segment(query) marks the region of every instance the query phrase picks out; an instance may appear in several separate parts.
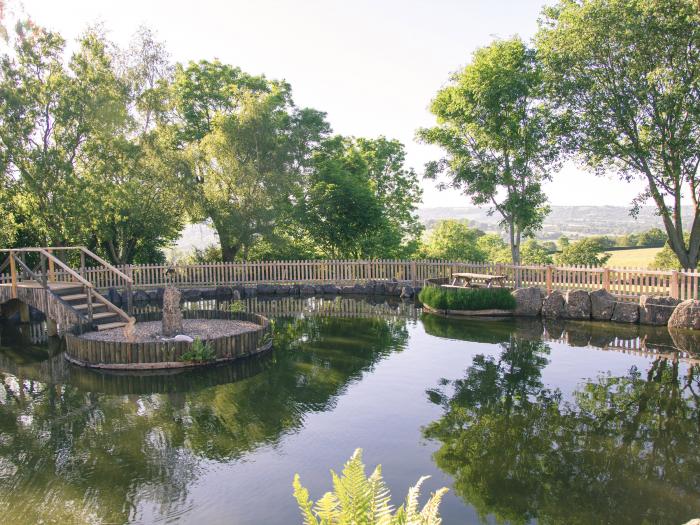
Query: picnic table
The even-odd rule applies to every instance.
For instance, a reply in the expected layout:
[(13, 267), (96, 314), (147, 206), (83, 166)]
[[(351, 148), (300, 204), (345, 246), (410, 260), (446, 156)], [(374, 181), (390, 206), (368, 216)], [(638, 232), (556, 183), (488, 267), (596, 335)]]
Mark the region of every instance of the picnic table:
[(452, 273), (450, 284), (442, 286), (453, 288), (466, 288), (475, 285), (485, 285), (488, 289), (495, 285), (503, 288), (506, 277), (505, 275), (497, 275), (474, 273)]

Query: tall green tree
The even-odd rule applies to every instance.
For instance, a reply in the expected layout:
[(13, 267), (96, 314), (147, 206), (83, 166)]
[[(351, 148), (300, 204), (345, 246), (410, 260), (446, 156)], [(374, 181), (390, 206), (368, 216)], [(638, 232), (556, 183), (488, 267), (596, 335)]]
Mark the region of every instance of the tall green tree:
[(338, 257), (406, 257), (415, 251), (422, 228), (415, 213), (421, 194), (417, 176), (413, 170), (404, 167), (405, 155), (403, 144), (381, 137), (374, 139), (337, 136), (325, 141), (314, 157), (308, 183), (300, 200), (300, 221), (308, 231), (310, 238), (318, 243), (322, 255)]
[[(549, 99), (568, 124), (568, 147), (596, 172), (613, 171), (626, 180), (641, 179), (647, 186), (635, 200), (633, 211), (650, 198), (654, 202), (664, 223), (670, 245), (684, 268), (696, 268), (700, 254), (700, 179), (698, 175), (700, 131), (700, 22), (697, 3), (691, 0), (563, 0), (545, 10), (537, 40), (538, 52), (544, 64)], [(681, 205), (689, 201), (694, 216), (690, 225), (682, 222)]]
[(289, 84), (248, 75), (233, 67), (215, 62), (201, 62), (177, 67), (172, 92), (178, 141), (188, 153), (192, 167), (190, 175), (183, 178), (191, 218), (195, 220), (209, 219), (218, 233), (223, 261), (231, 261), (246, 253), (261, 236), (269, 235), (288, 216), (308, 172), (311, 154), (329, 129), (323, 113), (310, 109), (301, 109), (294, 105)]
[(446, 157), (426, 165), (426, 175), (433, 178), (440, 174), (449, 176), (449, 186), (463, 191), (477, 205), (487, 205), (502, 218), (502, 225), (507, 228), (513, 264), (520, 263), (521, 238), (539, 229), (548, 210), (546, 197), (542, 190), (542, 182), (548, 179), (558, 157), (557, 143), (551, 131), (553, 118), (542, 102), (543, 88), (541, 69), (535, 53), (519, 39), (497, 41), (475, 52), (471, 63), (452, 77), (449, 84), (439, 91), (430, 108), (437, 119), (436, 127), (419, 130), (418, 135), (424, 142), (440, 146), (446, 151)]
[(441, 220), (429, 234), (421, 246), (419, 253), (421, 257), (433, 259), (444, 259), (456, 261), (479, 262), (486, 260), (488, 252), (477, 242), (485, 236), (483, 232), (475, 228), (471, 228), (463, 222), (453, 219)]

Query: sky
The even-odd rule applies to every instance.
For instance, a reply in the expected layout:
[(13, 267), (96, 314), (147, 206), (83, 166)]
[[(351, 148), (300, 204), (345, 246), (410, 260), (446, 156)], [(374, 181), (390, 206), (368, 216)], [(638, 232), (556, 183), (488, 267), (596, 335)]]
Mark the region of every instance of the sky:
[[(112, 40), (125, 46), (140, 25), (148, 26), (165, 42), (174, 62), (217, 58), (251, 73), (288, 81), (292, 86), (296, 105), (313, 107), (326, 112), (335, 133), (372, 137), (382, 135), (404, 142), (407, 152), (407, 164), (422, 173), (424, 162), (440, 157), (440, 149), (415, 142), (415, 130), (435, 123), (428, 109), (431, 100), (453, 72), (467, 65), (474, 50), (494, 40), (518, 35), (528, 41), (537, 30), (537, 20), (544, 0), (233, 0), (184, 2), (176, 0), (23, 0), (20, 9), (41, 25), (61, 33), (69, 41), (73, 41), (90, 25), (102, 22)], [(545, 188), (553, 205), (628, 205), (641, 188), (639, 181), (633, 184), (586, 173), (574, 165), (566, 165)], [(438, 192), (433, 181), (423, 181), (423, 207), (470, 206), (468, 198), (453, 190)]]

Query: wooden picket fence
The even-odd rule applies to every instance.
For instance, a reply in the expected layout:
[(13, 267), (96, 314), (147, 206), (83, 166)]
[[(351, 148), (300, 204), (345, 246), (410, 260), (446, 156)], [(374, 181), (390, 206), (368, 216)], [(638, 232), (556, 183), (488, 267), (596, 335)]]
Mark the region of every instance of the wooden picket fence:
[[(582, 266), (520, 265), (493, 263), (474, 263), (440, 260), (315, 260), (291, 261), (258, 261), (171, 266), (165, 265), (123, 265), (116, 268), (133, 279), (133, 288), (140, 289), (160, 287), (172, 282), (179, 287), (206, 287), (248, 285), (263, 283), (333, 284), (344, 285), (375, 280), (379, 281), (395, 279), (402, 282), (417, 285), (430, 278), (448, 277), (455, 272), (464, 272), (506, 275), (506, 286), (538, 286), (547, 291), (577, 289), (593, 290), (603, 288), (622, 299), (634, 300), (641, 295), (668, 295), (679, 299), (698, 298), (700, 293), (700, 274), (697, 270), (669, 271), (628, 268), (607, 268)], [(99, 289), (118, 288), (122, 286), (115, 273), (103, 267), (89, 268), (76, 270)], [(0, 274), (0, 284), (11, 282), (8, 274)], [(71, 279), (56, 272), (57, 280)]]

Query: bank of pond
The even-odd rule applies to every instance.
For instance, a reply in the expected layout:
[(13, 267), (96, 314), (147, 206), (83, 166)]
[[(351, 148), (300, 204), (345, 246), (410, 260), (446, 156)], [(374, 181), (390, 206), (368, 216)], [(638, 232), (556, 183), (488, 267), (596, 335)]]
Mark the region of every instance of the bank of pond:
[[(451, 488), (440, 509), (445, 524), (493, 522), (528, 523), (682, 523), (700, 514), (700, 364), (691, 335), (681, 348), (665, 327), (530, 318), (460, 319), (423, 313), (415, 303), (391, 299), (257, 298), (245, 300), (248, 311), (270, 316), (276, 326), (272, 352), (205, 369), (131, 373), (85, 369), (66, 362), (61, 341), (46, 340), (35, 326), (0, 326), (0, 510), (16, 524), (44, 522), (113, 523), (168, 521), (290, 524), (301, 522), (291, 489), (292, 477), (297, 471), (316, 498), (327, 489), (328, 468), (339, 469), (355, 448), (362, 447), (367, 465), (383, 464), (386, 483), (399, 496), (422, 475), (431, 475), (422, 492), (426, 495), (443, 485)], [(226, 303), (192, 303), (191, 308), (227, 308)]]

